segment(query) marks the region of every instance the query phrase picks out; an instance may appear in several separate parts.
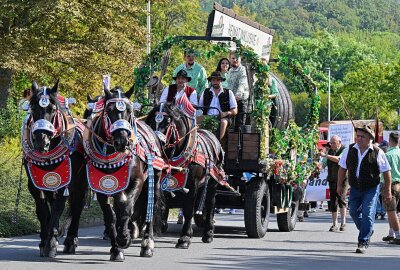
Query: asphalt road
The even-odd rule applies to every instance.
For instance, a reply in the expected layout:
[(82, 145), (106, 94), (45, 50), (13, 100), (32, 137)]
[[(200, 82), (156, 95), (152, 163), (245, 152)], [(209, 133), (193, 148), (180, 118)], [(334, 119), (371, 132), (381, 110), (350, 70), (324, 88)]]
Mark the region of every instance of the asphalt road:
[(338, 269), (342, 270), (351, 269), (399, 269), (400, 263), (400, 246), (387, 244), (381, 241), (382, 236), (386, 235), (388, 227), (385, 221), (377, 220), (371, 245), (366, 254), (356, 254), (357, 231), (350, 217), (346, 232), (328, 233), (330, 225), (330, 213), (320, 210), (301, 223), (298, 222), (294, 231), (289, 233), (278, 232), (275, 216), (271, 215), (268, 234), (262, 239), (249, 239), (246, 235), (241, 211), (234, 215), (226, 214), (220, 214), (216, 216), (216, 233), (213, 244), (202, 244), (199, 231), (195, 232), (192, 244), (188, 250), (181, 250), (174, 247), (180, 231), (180, 226), (171, 221), (169, 231), (165, 234), (156, 238), (156, 249), (153, 258), (139, 258), (140, 244), (137, 240), (125, 253), (126, 259), (124, 263), (109, 262), (109, 243), (101, 239), (102, 227), (84, 228), (80, 230), (80, 243), (76, 255), (65, 255), (61, 253), (63, 246), (59, 246), (59, 256), (55, 259), (39, 258), (38, 242), (39, 235), (0, 239), (0, 270), (39, 269), (43, 270), (72, 269), (76, 270), (85, 269), (95, 270), (102, 269), (153, 269), (256, 269), (319, 269)]

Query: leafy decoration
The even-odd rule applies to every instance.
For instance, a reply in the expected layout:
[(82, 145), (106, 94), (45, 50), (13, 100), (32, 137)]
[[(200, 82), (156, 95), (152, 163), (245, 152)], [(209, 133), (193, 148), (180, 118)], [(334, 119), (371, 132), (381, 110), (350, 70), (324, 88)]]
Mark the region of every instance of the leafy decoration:
[[(315, 168), (314, 161), (317, 157), (316, 152), (316, 148), (318, 140), (318, 129), (320, 97), (317, 93), (317, 88), (309, 74), (309, 71), (301, 66), (297, 61), (293, 61), (285, 57), (280, 57), (281, 64), (287, 65), (291, 68), (292, 74), (300, 79), (309, 97), (308, 103), (309, 109), (305, 126), (301, 128), (297, 126), (293, 120), (290, 121), (287, 129), (281, 131), (277, 129), (272, 129), (271, 134), (271, 151), (275, 160), (282, 160), (283, 165), (279, 171), (277, 179), (291, 182), (291, 181), (300, 183), (305, 179), (307, 179)], [(294, 150), (295, 156), (291, 156)]]
[(200, 128), (205, 129), (211, 131), (215, 135), (218, 129), (219, 123), (218, 119), (214, 116), (210, 115), (205, 115), (204, 114), (203, 119), (200, 125)]

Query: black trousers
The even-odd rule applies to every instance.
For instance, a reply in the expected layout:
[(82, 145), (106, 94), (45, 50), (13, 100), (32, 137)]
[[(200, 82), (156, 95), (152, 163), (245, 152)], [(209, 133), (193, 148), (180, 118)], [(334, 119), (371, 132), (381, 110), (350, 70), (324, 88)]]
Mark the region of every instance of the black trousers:
[(238, 113), (235, 118), (235, 130), (237, 131), (241, 125), (245, 125), (246, 123), (246, 114), (244, 114), (248, 112), (248, 100), (238, 100), (237, 103)]

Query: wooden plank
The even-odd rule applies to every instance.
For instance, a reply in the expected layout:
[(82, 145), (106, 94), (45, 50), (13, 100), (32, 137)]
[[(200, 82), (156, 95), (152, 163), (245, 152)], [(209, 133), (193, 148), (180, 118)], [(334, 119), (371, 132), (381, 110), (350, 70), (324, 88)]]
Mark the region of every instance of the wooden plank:
[(254, 151), (252, 152), (243, 152), (242, 155), (242, 159), (245, 160), (257, 160), (259, 159), (259, 155), (258, 151)]

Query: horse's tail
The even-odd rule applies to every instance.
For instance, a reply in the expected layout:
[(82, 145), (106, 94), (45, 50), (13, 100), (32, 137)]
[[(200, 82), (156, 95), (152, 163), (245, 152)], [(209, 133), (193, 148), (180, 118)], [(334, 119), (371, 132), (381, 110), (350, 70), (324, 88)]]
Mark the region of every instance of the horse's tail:
[(153, 227), (155, 234), (159, 234), (163, 231), (163, 227), (166, 225), (163, 223), (167, 222), (167, 218), (164, 216), (168, 215), (168, 211), (166, 203), (166, 199), (164, 194), (165, 193), (161, 191), (160, 182), (159, 180), (158, 182), (155, 186), (155, 203), (154, 208), (153, 223)]

